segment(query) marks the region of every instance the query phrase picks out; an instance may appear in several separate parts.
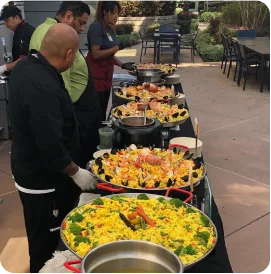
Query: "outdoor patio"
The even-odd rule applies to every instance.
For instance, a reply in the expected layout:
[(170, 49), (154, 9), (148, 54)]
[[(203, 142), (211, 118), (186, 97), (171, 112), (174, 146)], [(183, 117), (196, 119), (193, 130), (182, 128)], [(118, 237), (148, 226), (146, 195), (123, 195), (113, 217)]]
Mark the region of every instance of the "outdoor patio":
[[(259, 93), (259, 83), (252, 74), (248, 82), (245, 92), (233, 80), (234, 68), (229, 78), (223, 74), (219, 63), (203, 63), (199, 55), (195, 56), (195, 64), (191, 63), (189, 50), (181, 50), (181, 62), (177, 69), (190, 111), (192, 118), (198, 117), (200, 132), (200, 138), (203, 142), (203, 151), (213, 192), (214, 198), (218, 206), (223, 222), (227, 247), (230, 259), (234, 272), (261, 272), (268, 266), (270, 255), (269, 239), (270, 235), (270, 222), (269, 218), (270, 208), (269, 172), (270, 162), (269, 148), (270, 144), (270, 95), (265, 84), (263, 93)], [(12, 180), (9, 160), (11, 141), (0, 141), (0, 178), (1, 190), (0, 194), (4, 201), (0, 208), (0, 254), (10, 238), (26, 236), (24, 226), (22, 208), (17, 191)], [(138, 63), (141, 45), (137, 45), (130, 48), (119, 51), (118, 55), (121, 59)], [(152, 62), (153, 51), (149, 49), (142, 62)], [(161, 62), (172, 62), (172, 58), (165, 53), (161, 58)], [(126, 73), (122, 70), (115, 68), (115, 73)]]

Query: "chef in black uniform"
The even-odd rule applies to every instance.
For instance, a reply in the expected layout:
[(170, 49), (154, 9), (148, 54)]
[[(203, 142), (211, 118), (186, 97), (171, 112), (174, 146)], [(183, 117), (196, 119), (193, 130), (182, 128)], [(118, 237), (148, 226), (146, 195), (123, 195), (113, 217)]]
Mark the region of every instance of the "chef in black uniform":
[(12, 52), (13, 62), (0, 66), (0, 75), (7, 71), (12, 70), (20, 59), (27, 55), (29, 51), (29, 45), (31, 37), (36, 28), (24, 21), (21, 14), (21, 10), (15, 6), (7, 6), (2, 9), (2, 13), (0, 18), (1, 22), (3, 20), (7, 28), (14, 32), (13, 41)]
[(12, 72), (10, 79), (10, 115), (13, 131), (13, 139), (11, 151), (11, 165), (12, 171), (24, 210), (25, 225), (28, 239), (30, 260), (30, 272), (37, 273), (43, 266), (46, 261), (50, 259), (57, 246), (60, 236), (58, 232), (51, 234), (50, 229), (59, 226), (67, 213), (72, 209), (81, 190), (95, 189), (96, 181), (89, 171), (85, 170), (80, 143), (77, 120), (74, 113), (72, 101), (65, 87), (61, 74), (72, 66), (79, 47), (79, 37), (75, 30), (68, 25), (59, 23), (52, 26), (47, 32), (42, 42), (40, 50), (37, 54), (29, 55), (21, 60)]

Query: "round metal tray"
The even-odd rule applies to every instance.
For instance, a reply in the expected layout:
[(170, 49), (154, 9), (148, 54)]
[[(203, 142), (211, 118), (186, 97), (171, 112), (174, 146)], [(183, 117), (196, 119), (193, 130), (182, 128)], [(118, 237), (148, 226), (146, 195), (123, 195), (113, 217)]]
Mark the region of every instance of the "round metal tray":
[[(185, 265), (184, 266), (185, 270), (190, 268), (207, 257), (212, 251), (215, 247), (218, 240), (218, 235), (216, 227), (210, 218), (203, 212), (197, 208), (191, 205), (184, 202), (182, 203), (184, 203), (186, 207), (190, 207), (197, 211), (201, 214), (205, 216), (209, 221), (214, 230), (216, 241), (213, 245), (211, 249), (203, 256), (197, 260), (192, 263)], [(76, 208), (75, 208), (66, 215), (61, 224), (60, 231), (60, 236), (64, 244), (73, 254), (82, 259), (84, 259), (74, 251), (69, 245), (67, 241), (63, 232), (63, 228), (66, 220), (69, 216)], [(102, 197), (105, 198), (111, 198), (114, 196), (121, 196), (125, 195), (127, 197), (134, 198), (138, 196), (138, 193), (127, 193), (123, 194), (115, 194)], [(149, 198), (152, 198), (156, 199), (160, 197), (164, 197), (167, 201), (171, 199), (171, 197), (166, 197), (161, 195), (151, 194), (147, 194)], [(93, 199), (88, 202), (82, 205), (82, 206), (87, 204), (95, 200), (96, 199)]]
[[(162, 127), (166, 128), (175, 127), (175, 126), (184, 124), (190, 116), (189, 111), (188, 113), (188, 117), (184, 119), (178, 121), (170, 122), (162, 122), (159, 120), (162, 126)], [(116, 119), (120, 119), (121, 121), (121, 118), (115, 115), (114, 112), (114, 110), (118, 107), (111, 109), (111, 115)], [(127, 116), (130, 117), (134, 117), (132, 116)], [(142, 116), (137, 116), (140, 117), (144, 117)], [(153, 119), (157, 119), (155, 118), (150, 118)]]
[[(134, 188), (120, 185), (107, 181), (104, 179), (103, 179), (98, 175), (94, 173), (93, 166), (95, 163), (95, 161), (94, 160), (91, 164), (90, 169), (92, 173), (97, 179), (97, 180), (101, 182), (110, 184), (111, 185), (115, 188), (121, 188), (126, 189), (130, 192), (134, 190), (141, 191), (149, 192), (150, 191), (157, 191), (159, 194), (159, 191), (166, 191), (170, 188), (169, 187), (165, 188)], [(198, 186), (203, 178), (204, 178), (206, 174), (206, 170), (205, 166), (201, 161), (201, 165), (203, 168), (203, 173), (202, 177), (195, 181), (193, 184), (194, 187)], [(188, 184), (184, 186), (175, 186), (173, 187), (186, 190), (190, 190), (190, 184)]]

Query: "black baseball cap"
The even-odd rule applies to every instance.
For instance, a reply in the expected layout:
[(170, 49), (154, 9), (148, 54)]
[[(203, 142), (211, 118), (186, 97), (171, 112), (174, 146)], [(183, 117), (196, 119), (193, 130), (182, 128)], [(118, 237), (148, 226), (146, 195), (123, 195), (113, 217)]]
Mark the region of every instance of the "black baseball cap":
[(17, 15), (21, 15), (21, 10), (15, 6), (7, 6), (2, 9), (2, 13), (0, 17), (0, 20), (5, 20), (9, 18), (10, 17), (15, 17)]

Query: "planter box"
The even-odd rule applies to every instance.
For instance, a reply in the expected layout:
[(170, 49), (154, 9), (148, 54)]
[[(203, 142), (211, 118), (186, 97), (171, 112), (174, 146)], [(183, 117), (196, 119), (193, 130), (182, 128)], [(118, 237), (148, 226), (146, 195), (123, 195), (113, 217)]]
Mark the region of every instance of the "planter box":
[(138, 32), (140, 30), (144, 27), (146, 27), (146, 28), (150, 25), (154, 24), (155, 23), (159, 23), (160, 25), (165, 24), (170, 24), (175, 25), (177, 20), (177, 15), (172, 15), (170, 16), (162, 16), (142, 17), (119, 17), (118, 22), (118, 24), (134, 24), (134, 31)]

